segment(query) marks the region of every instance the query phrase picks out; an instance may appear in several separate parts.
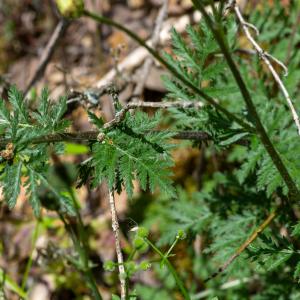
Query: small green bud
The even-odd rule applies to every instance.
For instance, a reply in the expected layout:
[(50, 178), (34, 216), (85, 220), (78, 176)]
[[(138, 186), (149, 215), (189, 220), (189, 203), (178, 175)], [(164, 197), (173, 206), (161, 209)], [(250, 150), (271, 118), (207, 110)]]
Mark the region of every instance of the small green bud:
[(103, 266), (105, 271), (107, 271), (111, 272), (115, 270), (115, 266), (116, 266), (114, 262), (109, 260), (110, 261), (106, 261), (104, 264), (104, 266)]
[(60, 14), (66, 18), (76, 18), (80, 17), (83, 13), (84, 9), (84, 1), (82, 0), (56, 0), (56, 3)]
[(139, 249), (143, 247), (145, 243), (145, 241), (143, 240), (144, 239), (138, 236), (136, 236), (133, 241), (133, 244), (136, 249)]
[(132, 261), (125, 263), (125, 266), (127, 274), (130, 276), (136, 272), (137, 270), (138, 269), (136, 264)]
[(182, 240), (186, 238), (186, 233), (181, 229), (179, 230), (178, 231), (176, 237), (178, 239)]
[(143, 253), (144, 251), (145, 253), (148, 249), (148, 245), (146, 241), (142, 238), (138, 236), (136, 236), (133, 241), (133, 245), (136, 250)]
[(150, 269), (151, 265), (152, 264), (147, 261), (144, 261), (140, 263), (139, 268), (140, 270), (145, 271), (149, 269)]
[(149, 232), (149, 230), (147, 228), (143, 227), (139, 227), (137, 231), (137, 235), (142, 238), (144, 238), (148, 236)]

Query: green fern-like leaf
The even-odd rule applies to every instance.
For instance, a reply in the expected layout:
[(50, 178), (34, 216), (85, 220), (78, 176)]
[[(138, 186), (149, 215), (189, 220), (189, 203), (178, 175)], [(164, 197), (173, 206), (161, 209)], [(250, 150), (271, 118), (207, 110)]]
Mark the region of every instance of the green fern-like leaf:
[(53, 187), (49, 183), (46, 176), (49, 162), (49, 147), (46, 143), (32, 144), (32, 139), (40, 137), (47, 134), (61, 132), (70, 124), (62, 119), (66, 109), (66, 98), (62, 97), (57, 103), (51, 103), (49, 99), (49, 93), (47, 89), (43, 90), (37, 111), (30, 113), (22, 94), (14, 85), (10, 88), (8, 100), (12, 108), (12, 113), (7, 107), (2, 99), (0, 103), (0, 122), (3, 133), (3, 137), (10, 140), (9, 155), (2, 158), (2, 163), (4, 170), (1, 176), (1, 185), (3, 186), (5, 199), (10, 209), (14, 207), (20, 192), (21, 182), (21, 176), (27, 179), (23, 184), (26, 189), (26, 193), (35, 215), (39, 215), (41, 204), (38, 196), (38, 192), (41, 186), (48, 189), (59, 203), (58, 208), (63, 213), (75, 214), (74, 208), (71, 202), (67, 197), (63, 196)]
[(172, 173), (170, 169), (172, 162), (169, 151), (169, 146), (165, 141), (172, 136), (168, 133), (150, 133), (149, 130), (155, 128), (160, 118), (158, 114), (152, 119), (148, 117), (145, 113), (139, 112), (132, 117), (128, 116), (120, 125), (106, 134), (105, 140), (100, 143), (93, 144), (93, 159), (91, 163), (95, 170), (93, 184), (96, 186), (106, 178), (111, 189), (115, 187), (117, 174), (129, 195), (132, 195), (133, 185), (132, 183), (134, 179), (138, 179), (141, 185), (142, 189), (146, 190), (148, 187), (152, 193), (158, 186), (161, 191), (172, 195), (174, 191), (170, 177)]
[(20, 161), (10, 166), (6, 165), (5, 170), (3, 186), (5, 199), (10, 209), (14, 208), (16, 204), (17, 199), (20, 192), (21, 181), (22, 169), (22, 162)]
[(26, 193), (29, 198), (30, 205), (31, 205), (35, 215), (38, 216), (39, 216), (40, 212), (40, 201), (38, 197), (38, 193), (39, 179), (38, 175), (30, 168), (28, 168), (28, 178), (26, 182), (25, 181)]
[(276, 239), (269, 237), (266, 235), (262, 235), (259, 240), (249, 246), (248, 251), (250, 257), (253, 262), (255, 262), (257, 270), (269, 272), (277, 268), (291, 258), (294, 253), (294, 251), (287, 240), (281, 237), (277, 237)]

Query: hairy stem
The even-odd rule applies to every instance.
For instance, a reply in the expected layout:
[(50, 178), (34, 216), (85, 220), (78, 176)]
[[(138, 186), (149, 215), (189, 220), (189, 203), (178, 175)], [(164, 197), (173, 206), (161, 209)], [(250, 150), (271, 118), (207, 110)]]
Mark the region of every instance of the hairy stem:
[(242, 14), (236, 2), (234, 2), (234, 8), (233, 8), (238, 19), (248, 40), (253, 46), (257, 52), (259, 57), (263, 60), (273, 77), (278, 86), (282, 93), (290, 109), (295, 123), (298, 131), (298, 135), (300, 135), (300, 126), (299, 117), (294, 106), (289, 94), (286, 88), (272, 64), (271, 65), (270, 59), (274, 60), (278, 64), (284, 69), (287, 76), (287, 69), (284, 64), (263, 50), (251, 35), (248, 27), (254, 28), (258, 31), (252, 24), (245, 22)]
[(119, 275), (121, 290), (121, 300), (126, 300), (126, 274), (124, 265), (124, 261), (121, 247), (119, 233), (119, 224), (116, 209), (115, 203), (114, 192), (115, 191), (111, 190), (109, 192), (109, 200), (111, 215), (112, 223), (112, 227), (114, 234), (115, 238), (115, 242), (117, 259), (118, 263)]

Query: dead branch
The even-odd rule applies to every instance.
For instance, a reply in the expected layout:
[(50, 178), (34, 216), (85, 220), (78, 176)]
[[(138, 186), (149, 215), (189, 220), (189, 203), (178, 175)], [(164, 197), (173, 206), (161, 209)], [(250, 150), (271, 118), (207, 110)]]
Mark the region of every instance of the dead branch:
[(65, 19), (61, 19), (57, 25), (48, 42), (44, 49), (40, 59), (38, 63), (38, 65), (34, 73), (26, 87), (23, 95), (27, 95), (29, 91), (35, 84), (43, 75), (46, 68), (53, 54), (57, 44), (60, 39), (63, 35), (67, 28), (69, 23), (70, 22)]
[(238, 5), (237, 5), (236, 1), (231, 1), (235, 14), (239, 21), (246, 36), (248, 40), (252, 45), (255, 49), (258, 55), (264, 62), (268, 68), (282, 93), (290, 109), (299, 134), (300, 136), (300, 126), (299, 117), (294, 107), (291, 99), (288, 92), (278, 74), (275, 70), (273, 66), (270, 61), (270, 59), (282, 67), (285, 72), (285, 75), (287, 75), (287, 69), (285, 65), (277, 59), (262, 49), (252, 36), (249, 30), (249, 28), (255, 29), (255, 31), (257, 34), (259, 33), (257, 29), (254, 25), (249, 23), (245, 21), (241, 12)]
[[(143, 47), (139, 47), (134, 50), (120, 63), (115, 68), (111, 70), (95, 84), (97, 88), (110, 84), (116, 75), (117, 75), (116, 68), (119, 72), (130, 71), (141, 65), (145, 59), (148, 55), (148, 51)], [(179, 32), (183, 32), (188, 24), (193, 23), (199, 22), (201, 19), (201, 14), (196, 11), (191, 15), (187, 14), (179, 18), (171, 18), (167, 20), (163, 23), (162, 28), (159, 34), (159, 40), (158, 44), (162, 44), (163, 45), (167, 43), (170, 39), (170, 35), (169, 30), (173, 27)], [(151, 40), (148, 40), (147, 43), (149, 46), (153, 46)]]
[[(160, 35), (160, 30), (161, 32), (163, 22), (167, 14), (168, 4), (169, 0), (164, 0), (164, 1), (161, 7), (156, 20), (156, 24), (151, 38), (152, 46), (155, 50), (157, 46), (159, 41)], [(133, 95), (139, 97), (142, 93), (148, 76), (153, 62), (153, 58), (151, 57), (147, 57), (143, 65), (140, 73), (139, 80), (133, 92)]]

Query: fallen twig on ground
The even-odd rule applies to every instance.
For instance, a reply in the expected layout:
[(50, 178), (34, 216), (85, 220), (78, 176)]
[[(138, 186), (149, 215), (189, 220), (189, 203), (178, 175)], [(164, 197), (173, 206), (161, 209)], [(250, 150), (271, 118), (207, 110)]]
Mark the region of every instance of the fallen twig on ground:
[[(151, 38), (152, 46), (155, 50), (156, 49), (159, 42), (160, 34), (160, 32), (162, 28), (163, 22), (167, 14), (168, 4), (169, 0), (164, 0), (164, 1), (160, 9), (156, 20), (156, 24)], [(139, 79), (137, 83), (133, 92), (134, 98), (136, 101), (135, 97), (140, 97), (142, 93), (148, 76), (153, 62), (153, 57), (149, 56), (151, 57), (147, 57), (141, 69)]]
[(35, 84), (43, 75), (46, 68), (53, 54), (57, 44), (60, 39), (63, 35), (68, 26), (69, 22), (65, 19), (61, 19), (57, 25), (48, 42), (44, 49), (40, 59), (38, 63), (38, 65), (33, 75), (30, 79), (25, 89), (24, 94), (25, 95), (27, 95), (30, 90)]
[[(95, 85), (98, 88), (106, 85), (112, 82), (114, 78), (117, 74), (116, 69), (120, 72), (128, 71), (128, 72), (134, 69), (142, 64), (145, 59), (148, 55), (148, 50), (140, 46), (134, 50), (121, 62), (114, 68), (104, 75)], [(159, 40), (158, 44), (162, 44), (163, 45), (167, 43), (170, 39), (170, 35), (169, 30), (173, 27), (179, 32), (183, 32), (188, 24), (193, 23), (199, 22), (201, 18), (201, 14), (198, 12), (193, 12), (193, 15), (186, 14), (179, 18), (171, 18), (167, 20), (163, 23), (162, 28), (159, 34)], [(152, 47), (152, 43), (150, 39), (146, 43)]]

